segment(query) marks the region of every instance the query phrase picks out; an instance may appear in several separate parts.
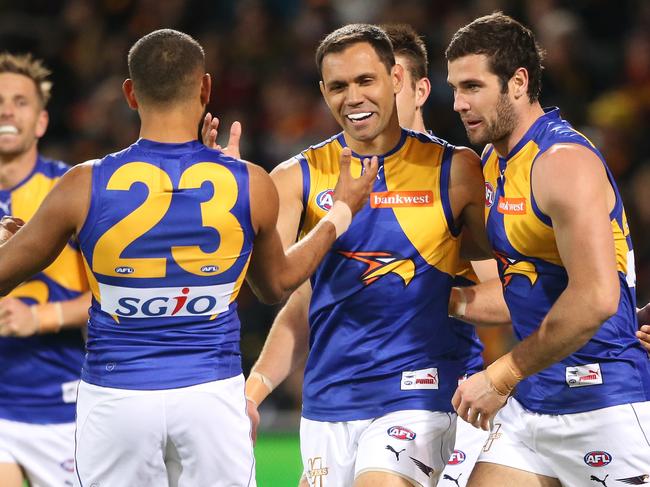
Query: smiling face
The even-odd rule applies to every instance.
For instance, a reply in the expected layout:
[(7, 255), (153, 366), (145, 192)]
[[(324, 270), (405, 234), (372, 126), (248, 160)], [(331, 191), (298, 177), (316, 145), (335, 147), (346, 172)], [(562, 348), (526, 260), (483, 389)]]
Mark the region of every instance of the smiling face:
[(454, 93), (454, 110), (458, 112), (465, 127), (469, 139), (472, 144), (480, 145), (491, 143), (496, 145), (507, 140), (514, 131), (516, 124), (516, 115), (509, 91), (503, 92), (500, 80), (489, 68), (487, 56), (473, 54), (458, 58), (448, 63), (448, 82)]
[(48, 120), (47, 113), (43, 108), (37, 92), (37, 88), (34, 82), (28, 77), (20, 74), (6, 72), (0, 74), (0, 157), (5, 158), (15, 157), (31, 150), (35, 150), (37, 140), (44, 135)]
[(336, 120), (351, 138), (364, 144), (373, 144), (393, 129), (399, 130), (395, 105), (395, 95), (401, 90), (403, 79), (403, 71), (401, 66), (395, 66), (389, 71), (370, 44), (366, 42), (359, 42), (349, 46), (340, 52), (327, 53), (322, 60), (322, 80), (320, 84), (321, 90), (327, 104)]

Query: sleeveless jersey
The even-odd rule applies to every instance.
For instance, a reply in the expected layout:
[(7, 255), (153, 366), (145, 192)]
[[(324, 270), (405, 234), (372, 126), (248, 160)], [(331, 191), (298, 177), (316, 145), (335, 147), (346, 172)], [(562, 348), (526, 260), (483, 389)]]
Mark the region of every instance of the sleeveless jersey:
[(616, 203), (610, 215), (615, 245), (621, 293), (618, 312), (603, 324), (591, 340), (580, 349), (560, 362), (522, 381), (517, 388), (515, 396), (530, 411), (548, 414), (564, 414), (582, 412), (627, 403), (650, 400), (650, 361), (634, 335), (637, 328), (634, 287), (635, 283), (633, 251), (627, 221), (619, 192), (601, 154), (586, 138), (561, 119), (558, 109), (551, 109), (538, 119), (506, 158), (500, 158), (493, 147), (488, 147), (483, 156), (483, 163), (486, 188), (486, 221), (488, 236), (495, 253), (504, 290), (505, 299), (510, 311), (516, 336), (521, 340), (534, 332), (567, 285), (568, 277), (557, 250), (551, 219), (538, 208), (531, 189), (531, 173), (536, 159), (554, 144), (565, 143), (578, 144), (592, 151), (603, 162), (616, 197)]
[(128, 148), (96, 162), (92, 169), (92, 189), (89, 211), (79, 238), (93, 296), (88, 333), (87, 352), (81, 379), (95, 385), (125, 389), (148, 390), (176, 388), (232, 377), (241, 373), (239, 342), (240, 325), (235, 300), (244, 279), (252, 248), (254, 233), (250, 218), (248, 170), (245, 163), (205, 147), (197, 141), (177, 144), (161, 143), (140, 139)]
[[(313, 290), (309, 313), (310, 331), (310, 351), (306, 366), (303, 393), (303, 416), (312, 420), (345, 421), (377, 417), (392, 411), (410, 409), (453, 411), (450, 401), (459, 377), (468, 369), (469, 347), (453, 329), (448, 314), (448, 299), (457, 265), (460, 242), (454, 224), (448, 194), (449, 171), (454, 147), (430, 135), (403, 130), (397, 146), (379, 158), (379, 172), (368, 204), (355, 217), (349, 229), (337, 240), (310, 281)], [(303, 152), (298, 158), (302, 169), (304, 214), (301, 235), (312, 229), (331, 207), (333, 189), (338, 178), (340, 152), (346, 144), (342, 133)], [(352, 170), (357, 177), (361, 170), (361, 156), (353, 153)]]
[[(84, 348), (81, 332), (77, 328), (54, 334), (36, 335), (24, 338), (12, 337), (0, 337), (0, 418), (22, 422), (44, 424), (74, 422), (76, 390), (83, 358)], [(48, 268), (21, 284), (9, 294), (29, 305), (74, 299), (88, 289), (80, 254), (74, 243), (65, 246), (61, 254)], [(0, 216), (12, 215), (27, 221), (32, 217), (46, 196), (58, 180), (69, 168), (63, 162), (47, 160), (39, 156), (32, 172), (20, 183), (10, 190), (0, 190)]]

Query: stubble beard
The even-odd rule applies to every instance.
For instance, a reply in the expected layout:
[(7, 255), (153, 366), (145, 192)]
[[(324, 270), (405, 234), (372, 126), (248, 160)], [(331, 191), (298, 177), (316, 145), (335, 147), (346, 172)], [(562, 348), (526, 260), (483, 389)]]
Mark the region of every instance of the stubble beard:
[(494, 120), (486, 124), (485, 128), (482, 132), (473, 135), (468, 131), (468, 137), (471, 143), (477, 145), (484, 145), (490, 143), (495, 144), (507, 139), (514, 130), (516, 121), (514, 108), (508, 97), (507, 92), (500, 95), (496, 107), (496, 114)]

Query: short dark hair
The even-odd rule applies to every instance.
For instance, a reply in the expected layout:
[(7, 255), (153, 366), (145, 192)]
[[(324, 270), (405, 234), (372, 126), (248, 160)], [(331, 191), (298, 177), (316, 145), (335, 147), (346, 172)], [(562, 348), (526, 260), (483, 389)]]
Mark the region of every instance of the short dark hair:
[(51, 94), (52, 82), (47, 78), (52, 72), (45, 67), (41, 60), (33, 58), (31, 54), (17, 55), (6, 52), (0, 53), (0, 74), (5, 73), (12, 73), (22, 75), (32, 80), (35, 85), (38, 96), (42, 106), (45, 107), (50, 98)]
[(130, 49), (128, 55), (128, 63), (129, 73), (134, 85), (137, 94), (148, 101), (158, 104), (164, 104), (188, 98), (191, 94), (193, 85), (192, 80), (198, 71), (205, 72), (205, 61), (204, 50), (198, 42), (187, 34), (171, 29), (162, 29), (151, 32), (139, 39)]
[(381, 26), (388, 36), (393, 46), (393, 51), (395, 56), (403, 56), (407, 58), (409, 62), (407, 67), (412, 79), (413, 85), (422, 78), (427, 77), (428, 71), (428, 56), (426, 46), (421, 36), (408, 24), (385, 24)]
[(352, 45), (365, 42), (370, 44), (377, 54), (381, 62), (385, 65), (388, 72), (390, 72), (395, 63), (392, 44), (386, 33), (379, 26), (368, 24), (349, 24), (334, 31), (325, 37), (318, 46), (316, 53), (316, 62), (319, 73), (322, 79), (322, 62), (325, 55), (332, 53), (338, 53), (343, 51)]
[(507, 83), (514, 74), (516, 70), (522, 67), (526, 69), (529, 77), (528, 96), (531, 103), (538, 101), (541, 90), (541, 81), (543, 68), (542, 63), (545, 54), (536, 41), (532, 31), (517, 21), (501, 12), (496, 12), (477, 19), (458, 30), (454, 35), (445, 53), (448, 62), (471, 54), (486, 55), (491, 71), (498, 76), (501, 82), (503, 92), (507, 92)]

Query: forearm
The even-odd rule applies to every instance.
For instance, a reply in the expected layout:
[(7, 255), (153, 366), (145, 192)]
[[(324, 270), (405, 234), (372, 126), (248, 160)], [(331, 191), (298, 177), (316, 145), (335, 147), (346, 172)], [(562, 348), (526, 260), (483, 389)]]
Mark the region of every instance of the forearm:
[(293, 293), (274, 321), (259, 358), (252, 369), (251, 374), (246, 382), (246, 395), (257, 404), (261, 403), (267, 396), (295, 370), (304, 363), (308, 350), (308, 337), (309, 333), (308, 320), (308, 310), (311, 293), (310, 285), (307, 281)]
[(610, 317), (611, 313), (599, 308), (597, 298), (593, 298), (578, 289), (569, 286), (560, 296), (548, 313), (537, 330), (516, 346), (510, 352), (517, 367), (525, 377), (532, 375), (565, 358), (581, 348), (592, 338), (604, 321)]
[(89, 314), (89, 309), (91, 305), (91, 292), (87, 291), (76, 298), (66, 301), (61, 302), (63, 318), (62, 328), (81, 328), (87, 325)]
[(482, 326), (492, 326), (510, 324), (511, 320), (510, 314), (503, 295), (503, 291), (501, 283), (498, 279), (492, 279), (473, 286), (458, 288), (459, 287), (452, 288), (449, 304), (449, 315), (475, 325)]

